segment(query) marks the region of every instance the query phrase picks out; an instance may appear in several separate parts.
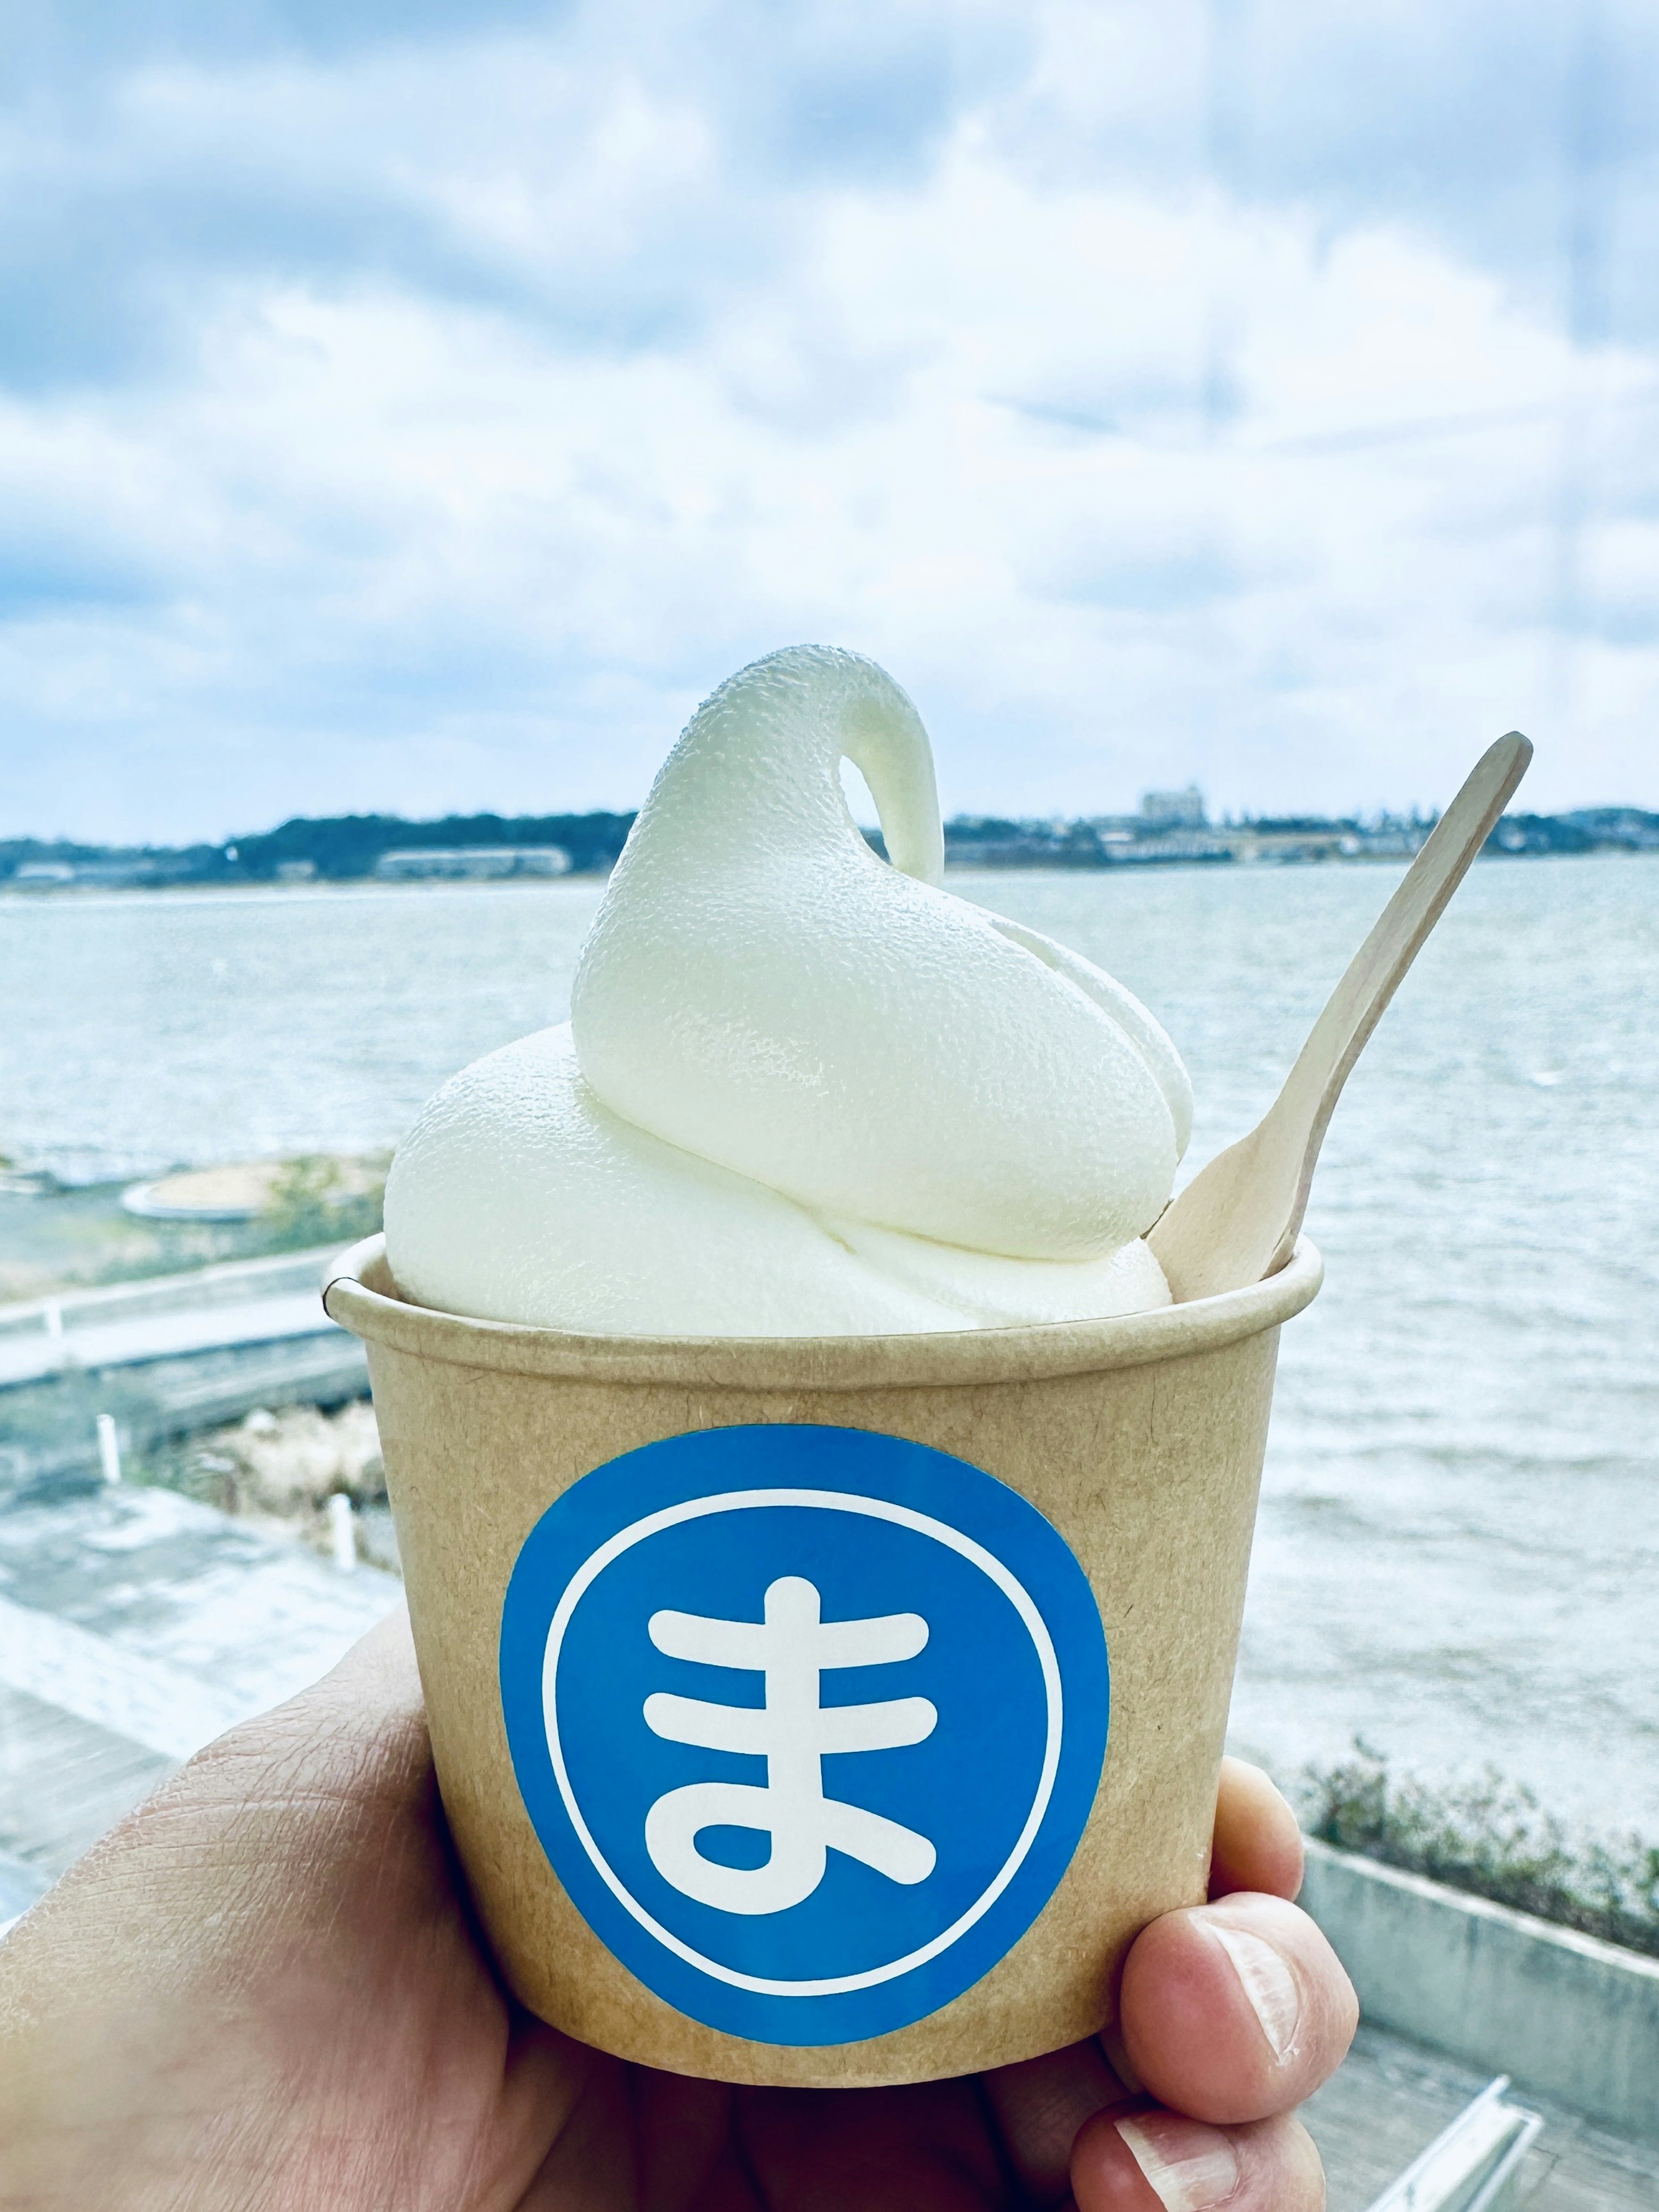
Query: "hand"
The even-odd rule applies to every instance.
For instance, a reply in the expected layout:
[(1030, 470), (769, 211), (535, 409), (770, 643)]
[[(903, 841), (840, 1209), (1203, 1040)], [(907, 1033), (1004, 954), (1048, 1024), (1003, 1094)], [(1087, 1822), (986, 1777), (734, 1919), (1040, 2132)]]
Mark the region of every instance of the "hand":
[(1118, 2071), (1096, 2041), (979, 2078), (874, 2092), (739, 2091), (622, 2064), (527, 2016), (499, 1986), (464, 1899), (436, 1795), (407, 1623), (401, 1614), (369, 1636), (317, 1687), (210, 1746), (89, 1853), (0, 1945), (0, 2208), (27, 2212), (951, 2212), (1071, 2204), (1079, 2211), (1316, 2212), (1324, 2199), (1316, 2153), (1289, 2112), (1340, 2063), (1356, 2022), (1353, 1995), (1322, 1936), (1289, 1902), (1300, 1878), (1300, 1843), (1288, 1809), (1257, 1771), (1229, 1761), (1218, 1806), (1212, 1904), (1160, 1919), (1133, 1946), (1123, 1983)]

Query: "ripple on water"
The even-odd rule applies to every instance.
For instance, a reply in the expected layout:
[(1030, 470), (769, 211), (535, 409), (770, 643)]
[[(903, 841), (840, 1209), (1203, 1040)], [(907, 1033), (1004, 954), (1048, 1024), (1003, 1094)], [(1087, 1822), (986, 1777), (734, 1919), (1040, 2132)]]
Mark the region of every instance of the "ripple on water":
[[(1309, 1221), (1330, 1271), (1321, 1300), (1287, 1330), (1235, 1708), (1236, 1733), (1285, 1771), (1342, 1757), (1356, 1731), (1403, 1765), (1448, 1776), (1495, 1764), (1576, 1818), (1659, 1831), (1659, 1154), (1652, 1042), (1659, 1034), (1659, 855), (1484, 863), (1474, 872), (1381, 1026), (1334, 1121)], [(598, 887), (569, 884), (0, 901), (0, 1151), (92, 1178), (258, 1154), (372, 1148), (395, 1139), (438, 1082), (477, 1054), (559, 1018)], [(1194, 1164), (1245, 1129), (1266, 1106), (1336, 975), (1396, 880), (1393, 870), (1346, 868), (957, 876), (954, 887), (1096, 957), (1148, 1001), (1182, 1045), (1199, 1093)]]

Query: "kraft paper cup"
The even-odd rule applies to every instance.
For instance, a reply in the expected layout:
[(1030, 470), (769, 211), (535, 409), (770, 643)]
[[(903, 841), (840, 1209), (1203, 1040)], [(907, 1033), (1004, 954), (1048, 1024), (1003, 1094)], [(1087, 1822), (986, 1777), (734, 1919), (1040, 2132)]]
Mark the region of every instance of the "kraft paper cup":
[(631, 2061), (732, 2082), (831, 2087), (921, 2081), (1032, 2057), (1109, 2026), (1123, 1954), (1151, 1918), (1201, 1899), (1281, 1324), (1316, 1295), (1322, 1262), (1305, 1240), (1281, 1273), (1243, 1291), (1124, 1318), (952, 1334), (860, 1338), (690, 1340), (589, 1336), (467, 1320), (401, 1300), (378, 1237), (344, 1255), (324, 1296), (331, 1317), (364, 1339), (444, 1807), (477, 1910), (506, 1979), (528, 2008), (578, 2039)]

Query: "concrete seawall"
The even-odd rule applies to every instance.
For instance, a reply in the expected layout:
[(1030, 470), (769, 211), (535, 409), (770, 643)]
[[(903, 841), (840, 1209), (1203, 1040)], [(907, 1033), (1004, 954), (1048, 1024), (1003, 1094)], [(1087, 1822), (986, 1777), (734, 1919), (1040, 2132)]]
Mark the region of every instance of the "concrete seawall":
[(1310, 1840), (1302, 1905), (1325, 1932), (1354, 1981), (1365, 2017), (1474, 2066), (1510, 2074), (1517, 2085), (1631, 2133), (1659, 2140), (1659, 1962), (1388, 1867)]

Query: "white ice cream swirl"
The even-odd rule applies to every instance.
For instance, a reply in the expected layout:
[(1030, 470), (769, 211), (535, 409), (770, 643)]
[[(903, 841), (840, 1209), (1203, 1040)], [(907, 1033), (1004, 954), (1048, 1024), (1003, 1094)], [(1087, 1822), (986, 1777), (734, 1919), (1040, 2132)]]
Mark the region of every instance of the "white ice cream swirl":
[[(929, 742), (913, 704), (880, 668), (848, 652), (805, 646), (773, 654), (728, 680), (700, 708), (666, 761), (612, 877), (576, 971), (570, 1023), (512, 1044), (463, 1070), (431, 1102), (394, 1159), (385, 1206), (389, 1261), (405, 1296), (454, 1312), (580, 1331), (664, 1335), (785, 1335), (933, 1330), (1106, 1315), (1168, 1303), (1163, 1276), (1140, 1237), (1165, 1203), (1190, 1124), (1191, 1088), (1170, 1039), (1135, 998), (1078, 955), (941, 890), (942, 841)], [(842, 758), (859, 768), (875, 798), (892, 865), (871, 852), (842, 794)]]

